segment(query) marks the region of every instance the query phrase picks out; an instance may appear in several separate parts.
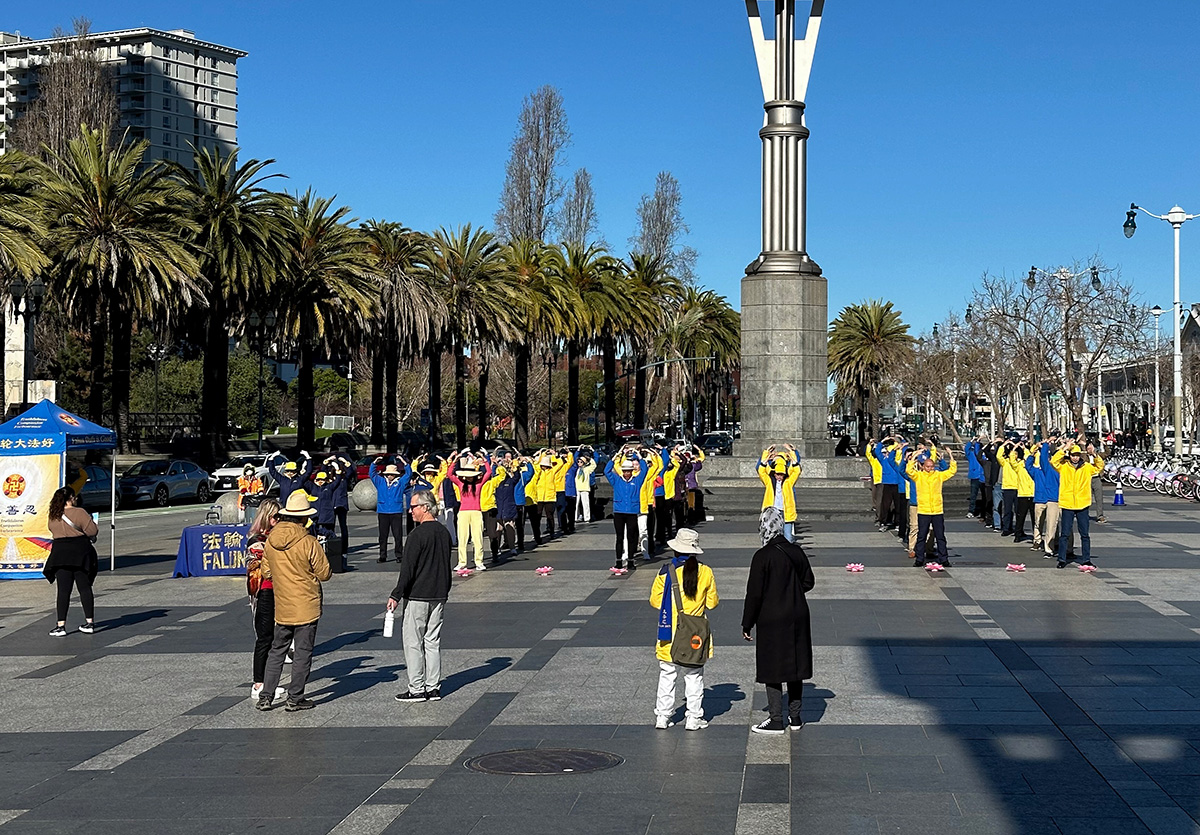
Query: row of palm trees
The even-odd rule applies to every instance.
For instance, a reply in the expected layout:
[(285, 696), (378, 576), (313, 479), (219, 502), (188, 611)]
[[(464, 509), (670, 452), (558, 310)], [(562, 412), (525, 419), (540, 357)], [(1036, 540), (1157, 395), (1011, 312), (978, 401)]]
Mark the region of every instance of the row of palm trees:
[[(625, 262), (597, 246), (501, 240), (471, 225), (424, 234), (391, 222), (356, 223), (348, 208), (308, 192), (294, 195), (271, 189), (273, 160), (240, 162), (237, 152), (203, 151), (195, 154), (195, 170), (146, 160), (146, 141), (111, 145), (106, 136), (85, 128), (62, 158), (49, 153), (40, 159), (13, 153), (0, 157), (0, 279), (43, 276), (50, 296), (73, 327), (91, 333), (92, 375), (89, 418), (113, 415), (124, 450), (129, 438), (130, 350), (135, 328), (170, 330), (202, 322), (205, 343), (202, 430), (211, 455), (220, 457), (228, 410), (229, 339), (250, 336), (294, 350), (298, 368), (298, 445), (312, 445), (315, 431), (313, 368), (319, 358), (368, 352), (372, 358), (376, 441), (397, 436), (397, 369), (402, 362), (430, 363), (430, 413), (441, 414), (440, 361), (445, 350), (454, 357), (456, 442), (466, 443), (468, 354), (479, 373), (479, 412), (486, 416), (488, 362), (504, 351), (516, 362), (514, 425), (519, 444), (529, 441), (529, 371), (534, 355), (565, 349), (570, 370), (569, 433), (577, 432), (579, 357), (595, 351), (602, 355), (605, 380), (615, 379), (618, 353), (637, 359), (713, 356), (699, 371), (723, 372), (738, 364), (739, 317), (719, 295), (680, 284), (662, 259), (633, 253)], [(248, 321), (275, 312), (276, 332), (250, 334)], [(615, 385), (604, 385), (605, 413), (615, 415)], [(644, 413), (646, 376), (638, 374), (636, 412)], [(693, 375), (680, 375), (683, 394), (694, 396)], [(111, 377), (105, 380), (105, 359), (110, 355)]]

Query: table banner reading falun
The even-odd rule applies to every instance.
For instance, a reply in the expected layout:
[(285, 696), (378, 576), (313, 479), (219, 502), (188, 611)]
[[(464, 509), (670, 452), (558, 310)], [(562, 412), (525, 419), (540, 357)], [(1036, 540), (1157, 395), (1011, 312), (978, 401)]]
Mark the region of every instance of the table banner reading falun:
[(56, 454), (8, 454), (6, 449), (0, 449), (0, 576), (20, 578), (40, 575), (53, 540), (48, 529), (48, 510), (51, 498), (61, 483), (62, 454)]

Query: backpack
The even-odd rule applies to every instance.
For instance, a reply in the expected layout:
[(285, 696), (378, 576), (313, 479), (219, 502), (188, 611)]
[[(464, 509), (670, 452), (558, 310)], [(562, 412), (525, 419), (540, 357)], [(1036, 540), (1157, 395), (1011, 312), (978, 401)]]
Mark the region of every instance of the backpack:
[(676, 621), (671, 646), (671, 656), (673, 663), (681, 666), (694, 668), (703, 667), (709, 658), (711, 650), (711, 630), (706, 615), (692, 616), (684, 612), (680, 590), (683, 581), (677, 572), (671, 583), (676, 611)]

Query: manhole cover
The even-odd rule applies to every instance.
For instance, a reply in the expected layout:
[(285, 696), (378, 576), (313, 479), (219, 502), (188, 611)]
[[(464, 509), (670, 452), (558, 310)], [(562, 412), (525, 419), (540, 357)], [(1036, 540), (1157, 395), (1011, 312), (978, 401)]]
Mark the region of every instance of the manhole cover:
[(623, 758), (609, 752), (575, 749), (521, 749), (486, 754), (467, 760), (465, 765), (468, 769), (491, 774), (522, 775), (539, 775), (573, 773), (588, 773), (612, 768), (624, 762)]

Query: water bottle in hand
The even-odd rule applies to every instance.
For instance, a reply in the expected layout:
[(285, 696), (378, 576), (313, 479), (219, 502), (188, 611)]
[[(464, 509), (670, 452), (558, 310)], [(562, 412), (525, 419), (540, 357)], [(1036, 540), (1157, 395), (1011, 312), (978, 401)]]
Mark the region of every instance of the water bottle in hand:
[(395, 614), (393, 610), (388, 610), (385, 614), (383, 633), (384, 638), (389, 638), (393, 637), (394, 631)]

